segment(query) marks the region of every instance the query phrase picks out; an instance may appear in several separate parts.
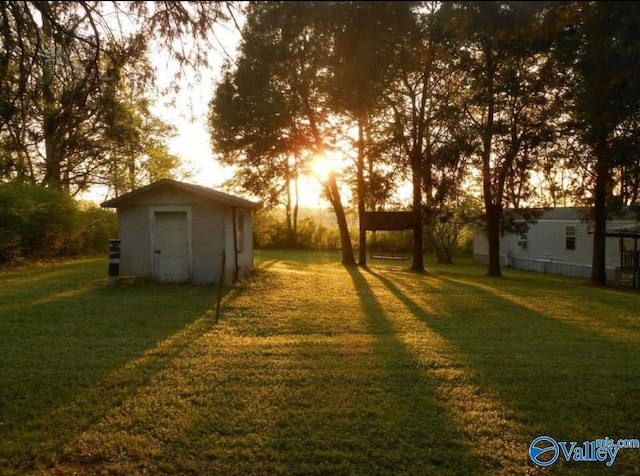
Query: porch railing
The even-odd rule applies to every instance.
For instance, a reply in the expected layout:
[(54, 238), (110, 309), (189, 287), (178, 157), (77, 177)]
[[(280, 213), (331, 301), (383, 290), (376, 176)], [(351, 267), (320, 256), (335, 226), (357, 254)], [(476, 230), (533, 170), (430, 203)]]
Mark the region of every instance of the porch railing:
[(622, 252), (621, 253), (621, 269), (624, 271), (632, 271), (638, 269), (638, 256), (640, 255), (640, 251), (627, 250)]
[(626, 250), (621, 252), (621, 273), (631, 273), (632, 279), (632, 286), (637, 289), (640, 289), (640, 250)]

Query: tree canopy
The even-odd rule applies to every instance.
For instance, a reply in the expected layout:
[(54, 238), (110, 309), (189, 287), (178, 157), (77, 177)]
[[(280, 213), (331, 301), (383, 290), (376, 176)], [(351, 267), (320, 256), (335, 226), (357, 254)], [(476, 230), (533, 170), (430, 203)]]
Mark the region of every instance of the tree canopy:
[[(203, 46), (212, 25), (224, 18), (224, 2), (123, 2), (10, 1), (0, 4), (0, 179), (30, 181), (74, 194), (96, 184), (110, 183), (116, 192), (123, 187), (118, 183), (117, 163), (126, 147), (130, 163), (142, 160), (157, 171), (164, 162), (165, 173), (170, 173), (174, 160), (167, 162), (166, 140), (169, 129), (152, 116), (149, 106), (155, 73), (149, 62), (150, 45), (155, 41), (170, 47), (174, 57), (182, 63), (199, 64), (205, 59)], [(191, 37), (199, 39), (197, 48), (190, 54), (183, 50), (181, 41)]]
[[(371, 5), (356, 2), (250, 3), (237, 64), (229, 65), (224, 80), (217, 85), (211, 107), (210, 126), (216, 149), (228, 162), (242, 167), (244, 180), (266, 191), (286, 186), (292, 156), (296, 158), (295, 174), (305, 170), (305, 163), (317, 151), (349, 142), (354, 167), (350, 170), (359, 216), (374, 205), (373, 196), (382, 176), (386, 185), (378, 189), (392, 190), (396, 181), (409, 178), (413, 185), (414, 235), (415, 257), (423, 249), (422, 236), (445, 262), (448, 258), (437, 231), (441, 225), (469, 218), (470, 196), (482, 197), (490, 249), (489, 274), (500, 276), (500, 236), (509, 225), (504, 219), (504, 210), (559, 202), (591, 205), (595, 208), (594, 282), (601, 282), (602, 263), (595, 258), (604, 248), (603, 221), (615, 203), (634, 206), (638, 197), (637, 89), (639, 82), (638, 42), (633, 27), (638, 24), (637, 11), (619, 2), (379, 2)], [(326, 196), (336, 205), (329, 186)], [(421, 262), (413, 262), (414, 269), (422, 269)], [(360, 228), (360, 249), (365, 244)]]
[[(390, 197), (402, 181), (411, 182), (413, 222), (414, 270), (423, 271), (422, 252), (426, 243), (443, 262), (450, 261), (451, 229), (473, 218), (476, 200), (481, 199), (489, 246), (489, 274), (500, 276), (500, 238), (509, 225), (504, 209), (566, 203), (592, 206), (594, 227), (593, 283), (604, 284), (606, 219), (619, 208), (640, 206), (640, 41), (636, 32), (640, 19), (640, 7), (622, 2), (413, 2), (68, 2), (10, 1), (0, 3), (0, 181), (38, 184), (71, 195), (97, 184), (108, 184), (115, 195), (177, 170), (180, 161), (166, 147), (173, 128), (151, 114), (155, 73), (148, 59), (152, 46), (167, 47), (178, 64), (205, 67), (214, 26), (242, 10), (245, 17), (238, 57), (227, 63), (212, 93), (208, 125), (217, 159), (239, 170), (233, 181), (273, 206), (285, 205), (290, 245), (296, 245), (300, 176), (310, 173), (312, 162), (324, 154), (342, 157), (343, 170), (330, 170), (321, 185), (338, 221), (343, 263), (355, 263), (346, 209), (352, 206), (359, 212), (359, 263), (366, 266), (364, 213), (392, 207)], [(352, 190), (353, 204), (344, 201), (345, 186)]]

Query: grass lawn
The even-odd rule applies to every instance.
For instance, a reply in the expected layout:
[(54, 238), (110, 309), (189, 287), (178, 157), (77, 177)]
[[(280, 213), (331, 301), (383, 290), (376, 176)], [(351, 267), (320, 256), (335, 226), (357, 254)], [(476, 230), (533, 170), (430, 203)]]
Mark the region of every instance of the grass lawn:
[(452, 474), (640, 474), (640, 449), (620, 449), (611, 468), (600, 462), (565, 462), (562, 456), (549, 468), (539, 468), (529, 460), (528, 447), (535, 436), (548, 435), (559, 441), (583, 441), (601, 438), (640, 438), (640, 293), (616, 289), (596, 289), (579, 280), (506, 270), (504, 280), (484, 277), (484, 268), (467, 262), (451, 266), (429, 265), (430, 273), (421, 276), (402, 269), (400, 264), (374, 261), (369, 270), (341, 267), (337, 253), (258, 252), (256, 275), (226, 293), (220, 323), (214, 324), (216, 288), (181, 285), (149, 285), (115, 288), (107, 285), (107, 260), (87, 260), (0, 274), (0, 474)]

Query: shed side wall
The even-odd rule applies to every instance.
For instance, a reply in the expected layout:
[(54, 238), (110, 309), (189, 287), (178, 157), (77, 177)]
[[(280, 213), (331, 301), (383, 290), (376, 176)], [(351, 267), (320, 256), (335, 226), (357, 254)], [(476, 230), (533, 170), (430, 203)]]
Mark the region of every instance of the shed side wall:
[(225, 214), (228, 213), (229, 207), (218, 203), (197, 203), (193, 207), (192, 233), (193, 259), (193, 283), (202, 284), (219, 282), (222, 262), (222, 252), (225, 247)]
[(254, 260), (253, 253), (252, 210), (250, 209), (241, 209), (243, 213), (244, 224), (243, 228), (244, 234), (244, 250), (238, 254), (239, 268), (239, 277), (246, 276), (253, 268)]

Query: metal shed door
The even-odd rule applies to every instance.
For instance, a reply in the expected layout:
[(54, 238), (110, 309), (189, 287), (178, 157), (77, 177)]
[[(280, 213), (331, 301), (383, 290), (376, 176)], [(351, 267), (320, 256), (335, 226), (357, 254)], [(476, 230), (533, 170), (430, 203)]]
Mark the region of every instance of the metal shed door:
[(184, 282), (189, 280), (188, 240), (187, 225), (187, 212), (155, 212), (155, 240), (156, 280), (163, 282)]

